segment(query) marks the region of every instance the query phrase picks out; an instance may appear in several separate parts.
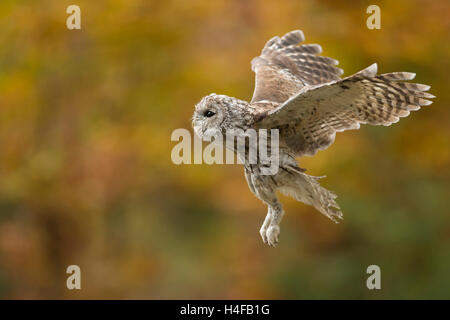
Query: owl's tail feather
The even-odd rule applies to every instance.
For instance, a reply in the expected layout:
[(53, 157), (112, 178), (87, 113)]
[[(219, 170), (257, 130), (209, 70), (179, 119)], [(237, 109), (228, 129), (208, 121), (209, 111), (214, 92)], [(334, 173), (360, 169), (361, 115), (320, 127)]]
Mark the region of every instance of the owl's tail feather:
[(292, 170), (291, 178), (287, 185), (286, 185), (279, 190), (287, 195), (292, 197), (298, 201), (314, 206), (317, 210), (338, 224), (338, 219), (343, 219), (343, 215), (338, 204), (335, 200), (338, 197), (332, 192), (323, 187), (319, 184), (318, 180), (326, 176), (312, 176), (296, 170)]

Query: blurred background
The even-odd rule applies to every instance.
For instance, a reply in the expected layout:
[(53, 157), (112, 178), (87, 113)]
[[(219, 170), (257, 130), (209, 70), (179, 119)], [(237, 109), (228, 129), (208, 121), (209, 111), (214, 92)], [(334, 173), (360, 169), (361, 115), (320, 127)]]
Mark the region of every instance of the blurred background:
[[(101, 1), (1, 0), (0, 13), (0, 298), (116, 299), (323, 299), (359, 299), (450, 298), (450, 105), (449, 75), (450, 47), (450, 3), (446, 1), (267, 1), (107, 0)], [(171, 161), (171, 132), (177, 128), (191, 129), (190, 119), (194, 106), (204, 95), (215, 92), (250, 100), (255, 80), (249, 64), (270, 37), (300, 28), (304, 31), (307, 43), (320, 43), (324, 49), (323, 54), (338, 59), (347, 76), (378, 61), (379, 72), (409, 71), (418, 73), (415, 82), (429, 84), (436, 102), (390, 127), (367, 127), (339, 134), (333, 146), (311, 158), (299, 159), (312, 175), (328, 175), (320, 183), (337, 193), (345, 218), (338, 226), (309, 206), (281, 197), (286, 211), (279, 246), (275, 249), (263, 245), (258, 232), (267, 208), (249, 192), (241, 165), (174, 165)], [(366, 268), (373, 263), (381, 267), (382, 291), (366, 289)], [(81, 266), (82, 290), (66, 289), (66, 267), (72, 264)], [(81, 30), (66, 29), (66, 8), (73, 3), (81, 7)], [(381, 7), (381, 30), (368, 30), (366, 8), (373, 3)]]

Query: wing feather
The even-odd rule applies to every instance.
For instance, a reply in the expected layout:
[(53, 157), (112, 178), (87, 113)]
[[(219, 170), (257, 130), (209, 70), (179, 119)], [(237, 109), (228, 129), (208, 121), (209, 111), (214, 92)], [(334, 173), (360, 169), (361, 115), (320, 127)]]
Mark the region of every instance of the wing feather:
[[(252, 69), (255, 73), (255, 89), (251, 102), (254, 103), (262, 101), (268, 101), (278, 103), (282, 103), (297, 93), (303, 88), (310, 85), (315, 85), (340, 79), (343, 70), (334, 66), (338, 64), (338, 61), (328, 57), (316, 56), (322, 52), (321, 46), (317, 44), (307, 44), (297, 45), (301, 42), (305, 40), (304, 33), (300, 30), (294, 30), (281, 37), (276, 36), (272, 38), (267, 42), (262, 51), (260, 56), (252, 59)], [(271, 104), (273, 107), (277, 104)]]
[(416, 74), (405, 72), (399, 72), (376, 75), (376, 63), (349, 77), (324, 84), (304, 88), (296, 95), (262, 117), (257, 126), (268, 128), (280, 128), (280, 135), (296, 155), (313, 155), (319, 150), (323, 150), (333, 143), (336, 132), (360, 128), (360, 124), (382, 125), (388, 126), (399, 121), (400, 118), (408, 116), (410, 112), (432, 103), (429, 99), (435, 97), (431, 94), (426, 92), (431, 86), (401, 81), (412, 80)]

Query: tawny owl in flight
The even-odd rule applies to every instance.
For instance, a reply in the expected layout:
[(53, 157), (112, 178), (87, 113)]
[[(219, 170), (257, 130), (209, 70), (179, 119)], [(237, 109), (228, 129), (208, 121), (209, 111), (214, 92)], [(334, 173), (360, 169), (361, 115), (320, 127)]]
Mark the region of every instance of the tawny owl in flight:
[(415, 73), (397, 72), (377, 75), (377, 65), (373, 64), (367, 68), (353, 75), (341, 79), (342, 69), (335, 67), (339, 62), (328, 57), (316, 55), (321, 53), (321, 47), (316, 44), (297, 45), (305, 39), (302, 31), (296, 30), (286, 34), (281, 38), (277, 36), (269, 40), (264, 47), (259, 57), (254, 58), (251, 64), (256, 76), (253, 97), (249, 103), (232, 97), (213, 94), (205, 97), (196, 105), (193, 120), (193, 126), (196, 133), (204, 139), (211, 132), (219, 132), (225, 135), (228, 129), (278, 129), (279, 137), (279, 169), (275, 175), (261, 174), (262, 164), (251, 164), (246, 157), (244, 161), (245, 176), (251, 191), (268, 206), (268, 211), (260, 232), (263, 242), (275, 247), (278, 242), (280, 230), (279, 225), (284, 213), (276, 194), (279, 191), (312, 206), (335, 222), (343, 216), (335, 200), (336, 195), (319, 185), (317, 177), (308, 175), (297, 164), (296, 157), (315, 154), (319, 150), (324, 150), (334, 142), (336, 132), (360, 128), (360, 124), (381, 125), (388, 126), (423, 106), (431, 104), (430, 98), (435, 96), (425, 92), (431, 87), (402, 81), (414, 79)]

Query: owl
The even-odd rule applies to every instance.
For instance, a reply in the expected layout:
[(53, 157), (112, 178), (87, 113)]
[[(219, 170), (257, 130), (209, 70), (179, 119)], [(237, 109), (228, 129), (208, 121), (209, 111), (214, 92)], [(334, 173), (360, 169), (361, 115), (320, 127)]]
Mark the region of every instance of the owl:
[(195, 107), (192, 122), (195, 133), (204, 139), (218, 133), (225, 135), (228, 130), (237, 129), (277, 129), (279, 134), (279, 170), (273, 175), (262, 174), (262, 164), (250, 162), (244, 154), (244, 168), (246, 180), (252, 193), (267, 205), (268, 210), (260, 231), (263, 242), (273, 247), (279, 242), (280, 226), (284, 211), (277, 197), (277, 191), (316, 208), (320, 212), (335, 222), (344, 217), (336, 200), (336, 195), (319, 184), (320, 177), (312, 176), (305, 173), (305, 169), (300, 168), (296, 159), (306, 155), (311, 156), (328, 147), (334, 142), (336, 132), (359, 129), (361, 124), (380, 125), (389, 126), (412, 112), (432, 103), (428, 85), (405, 82), (414, 78), (416, 74), (408, 72), (396, 72), (377, 75), (377, 64), (373, 64), (365, 69), (342, 79), (343, 70), (337, 67), (338, 61), (331, 58), (319, 55), (323, 49), (317, 44), (299, 44), (305, 40), (302, 30), (294, 30), (281, 37), (275, 36), (266, 43), (260, 55), (252, 60), (251, 65), (255, 75), (255, 88), (250, 102), (223, 95), (211, 94), (203, 98)]

